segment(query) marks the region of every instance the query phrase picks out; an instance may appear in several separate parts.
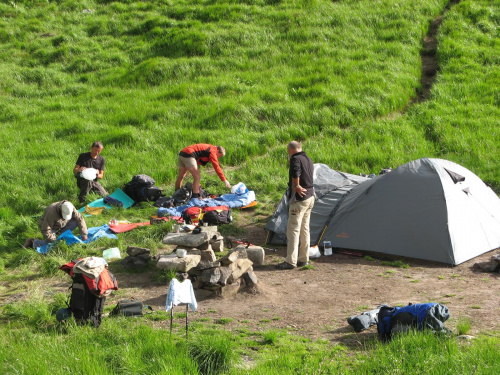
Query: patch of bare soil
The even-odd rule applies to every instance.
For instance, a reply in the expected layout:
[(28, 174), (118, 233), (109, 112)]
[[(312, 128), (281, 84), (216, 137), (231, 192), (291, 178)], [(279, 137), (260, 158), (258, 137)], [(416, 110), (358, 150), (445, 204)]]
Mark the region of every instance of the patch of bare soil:
[[(311, 262), (315, 268), (306, 270), (297, 269), (282, 271), (276, 270), (274, 265), (282, 261), (286, 252), (286, 248), (278, 248), (276, 252), (266, 250), (266, 265), (254, 268), (259, 280), (258, 289), (229, 298), (218, 298), (199, 301), (199, 311), (190, 319), (208, 318), (213, 322), (221, 318), (230, 318), (234, 320), (223, 327), (228, 330), (243, 328), (254, 330), (284, 329), (313, 338), (320, 337), (354, 346), (376, 334), (375, 326), (359, 335), (346, 323), (346, 318), (374, 308), (383, 303), (391, 305), (405, 305), (409, 303), (437, 302), (447, 305), (452, 316), (445, 326), (454, 329), (461, 318), (470, 318), (472, 322), (471, 333), (500, 331), (498, 318), (500, 290), (499, 286), (500, 274), (474, 273), (471, 268), (474, 263), (488, 260), (496, 252), (491, 252), (455, 267), (423, 261), (403, 259), (410, 267), (406, 269), (382, 265), (380, 260), (371, 261), (364, 258), (337, 253)], [(151, 282), (148, 274), (123, 275), (118, 275), (123, 294), (136, 297), (157, 309), (163, 309), (166, 300), (167, 286)], [(252, 227), (245, 237), (255, 244), (263, 245), (265, 240), (263, 227)], [(184, 308), (177, 308), (178, 313)]]

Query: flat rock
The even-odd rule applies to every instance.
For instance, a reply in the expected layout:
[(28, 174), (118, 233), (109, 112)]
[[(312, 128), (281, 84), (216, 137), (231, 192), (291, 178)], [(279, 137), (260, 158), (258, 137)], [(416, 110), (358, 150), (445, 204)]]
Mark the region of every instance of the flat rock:
[(243, 249), (239, 251), (233, 251), (224, 257), (220, 258), (219, 260), (223, 266), (228, 266), (235, 262), (236, 260), (241, 259), (246, 259), (248, 258), (245, 250)]
[(232, 284), (233, 283), (243, 275), (251, 267), (253, 263), (248, 259), (237, 259), (236, 261), (232, 263), (229, 267), (232, 271), (232, 272), (231, 276), (227, 279), (228, 284)]
[(499, 263), (500, 263), (500, 253), (495, 255), (494, 254), (491, 258), (491, 262), (492, 261)]
[(199, 246), (203, 244), (208, 241), (208, 235), (205, 231), (197, 234), (187, 233), (169, 233), (163, 238), (162, 243), (167, 244), (177, 245), (184, 246), (190, 248), (194, 248)]
[(169, 255), (161, 255), (157, 263), (157, 268), (162, 269), (173, 269), (179, 272), (188, 272), (192, 268), (197, 266), (201, 259), (201, 255), (187, 255), (182, 258), (177, 257), (174, 253)]
[(265, 256), (265, 252), (263, 248), (259, 246), (251, 246), (247, 247), (243, 245), (239, 245), (233, 250), (236, 251), (246, 251), (247, 257), (252, 261), (254, 266), (260, 266), (264, 264)]
[(215, 262), (216, 261), (216, 257), (214, 251), (212, 250), (202, 250), (204, 251), (200, 251), (201, 259), (201, 261)]
[(136, 256), (140, 254), (144, 254), (145, 253), (150, 254), (151, 250), (147, 248), (138, 247), (134, 246), (128, 246), (126, 251), (128, 255), (132, 256)]
[(216, 261), (214, 262), (205, 261), (201, 260), (196, 267), (196, 269), (201, 270), (209, 269), (214, 268), (219, 268), (221, 263)]
[(201, 274), (197, 277), (197, 279), (205, 284), (213, 285), (217, 284), (220, 278), (220, 269), (218, 268), (211, 268), (209, 269), (203, 270)]

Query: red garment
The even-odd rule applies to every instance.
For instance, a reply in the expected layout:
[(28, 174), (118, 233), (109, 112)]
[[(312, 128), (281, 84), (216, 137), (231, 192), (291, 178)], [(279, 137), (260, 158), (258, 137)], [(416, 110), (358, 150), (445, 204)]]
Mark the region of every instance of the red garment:
[[(108, 289), (118, 290), (118, 283), (116, 279), (113, 274), (109, 272), (107, 268), (104, 269), (99, 276), (96, 284), (96, 279), (93, 279), (83, 274), (82, 275), (89, 289), (92, 293), (97, 295), (105, 293)], [(68, 263), (63, 265), (58, 268), (67, 273), (73, 278), (73, 268), (76, 262), (72, 261)]]
[(218, 161), (218, 154), (217, 147), (213, 145), (207, 144), (196, 144), (185, 147), (178, 155), (185, 157), (194, 157), (199, 165), (205, 165), (209, 162), (212, 163), (213, 167), (215, 171), (222, 181), (225, 181), (226, 179)]
[(129, 231), (134, 229), (140, 226), (149, 225), (151, 225), (150, 224), (149, 220), (148, 222), (139, 223), (119, 224), (110, 224), (109, 226), (111, 231), (115, 233), (121, 233)]

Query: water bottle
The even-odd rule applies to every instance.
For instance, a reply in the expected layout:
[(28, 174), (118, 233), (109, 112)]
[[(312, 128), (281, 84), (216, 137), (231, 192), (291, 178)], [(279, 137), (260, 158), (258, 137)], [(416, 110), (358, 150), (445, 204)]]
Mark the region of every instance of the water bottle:
[(324, 253), (325, 256), (328, 256), (332, 255), (333, 251), (332, 250), (332, 246), (331, 241), (323, 241)]

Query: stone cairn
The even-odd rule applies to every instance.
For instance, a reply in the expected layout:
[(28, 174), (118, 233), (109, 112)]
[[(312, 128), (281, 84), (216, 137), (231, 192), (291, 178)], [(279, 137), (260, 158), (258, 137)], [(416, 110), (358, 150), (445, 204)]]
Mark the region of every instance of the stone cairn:
[(128, 246), (126, 251), (128, 255), (121, 261), (121, 265), (126, 269), (131, 269), (140, 270), (146, 268), (151, 258), (150, 249), (133, 246)]
[[(160, 255), (157, 264), (158, 269), (175, 270), (181, 273), (187, 273), (192, 282), (196, 298), (200, 300), (216, 296), (229, 297), (247, 289), (255, 287), (258, 281), (252, 267), (263, 265), (265, 255), (263, 247), (239, 245), (233, 249), (224, 257), (217, 259), (215, 253), (225, 250), (223, 244), (224, 239), (217, 230), (217, 226), (200, 227), (202, 232), (196, 234), (190, 233), (168, 233), (162, 240), (163, 244), (176, 245), (176, 249), (170, 255)], [(185, 249), (188, 253), (183, 257), (179, 257), (175, 254), (177, 249)]]

